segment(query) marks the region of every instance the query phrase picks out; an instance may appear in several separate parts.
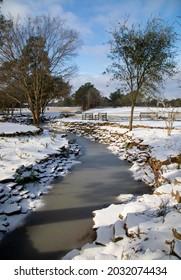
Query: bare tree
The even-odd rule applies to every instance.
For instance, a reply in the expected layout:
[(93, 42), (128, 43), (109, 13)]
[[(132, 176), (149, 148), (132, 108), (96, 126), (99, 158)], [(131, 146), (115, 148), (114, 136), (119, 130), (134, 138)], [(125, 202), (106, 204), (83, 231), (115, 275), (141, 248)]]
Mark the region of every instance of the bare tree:
[(130, 93), (132, 105), (131, 106), (129, 129), (132, 130), (134, 108), (140, 95), (141, 94), (146, 95), (152, 93), (159, 92), (159, 88), (164, 85), (164, 79), (167, 77), (171, 77), (175, 72), (176, 64), (174, 61), (175, 54), (173, 51), (176, 35), (172, 26), (168, 26), (160, 19), (153, 19), (148, 21), (144, 29), (141, 25), (134, 25), (130, 26), (128, 21), (118, 24), (111, 32), (112, 39), (109, 41), (110, 49), (110, 54), (107, 56), (112, 60), (112, 64), (108, 67), (106, 71), (112, 74), (113, 79), (116, 79), (120, 81), (123, 92)]
[(75, 71), (76, 67), (71, 64), (71, 60), (76, 54), (78, 48), (81, 44), (81, 41), (77, 32), (65, 26), (65, 22), (61, 18), (42, 15), (43, 16), (27, 17), (23, 20), (19, 18), (10, 17), (7, 21), (12, 23), (9, 27), (4, 30), (3, 36), (3, 44), (0, 45), (0, 64), (2, 65), (1, 69), (7, 78), (6, 82), (9, 84), (11, 80), (25, 95), (33, 116), (34, 124), (38, 126), (40, 119), (40, 115), (42, 111), (43, 104), (45, 104), (44, 99), (49, 100), (48, 95), (52, 94), (52, 90), (47, 91), (47, 83), (50, 79), (50, 76), (59, 77), (63, 79), (69, 78)]

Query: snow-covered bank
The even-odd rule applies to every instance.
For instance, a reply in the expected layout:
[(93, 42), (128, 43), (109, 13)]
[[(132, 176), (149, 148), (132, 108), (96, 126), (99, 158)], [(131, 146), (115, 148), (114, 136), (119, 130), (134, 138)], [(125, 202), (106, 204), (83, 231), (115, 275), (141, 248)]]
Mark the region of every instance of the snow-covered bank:
[[(58, 134), (45, 130), (39, 135), (29, 135), (9, 137), (4, 136), (0, 138), (0, 168), (1, 172), (0, 181), (0, 239), (8, 232), (14, 228), (33, 210), (42, 205), (41, 196), (46, 193), (51, 188), (50, 183), (54, 178), (64, 176), (68, 173), (71, 166), (76, 163), (75, 157), (79, 152), (79, 148), (76, 143), (68, 143), (68, 141), (63, 134)], [(15, 135), (32, 131), (37, 131), (37, 128), (32, 126), (5, 123), (0, 124), (1, 132)]]
[(127, 260), (128, 259), (135, 260), (148, 259), (146, 260), (157, 259), (177, 259), (181, 257), (181, 241), (179, 238), (181, 237), (180, 216), (181, 207), (177, 205), (176, 209), (174, 199), (167, 195), (157, 196), (159, 195), (145, 195), (138, 197), (132, 197), (131, 201), (126, 202), (126, 197), (124, 195), (119, 198), (125, 202), (115, 205), (111, 205), (105, 209), (94, 211), (94, 228), (97, 229), (97, 236), (95, 241), (91, 244), (87, 244), (79, 251), (73, 251), (63, 258), (66, 259), (70, 259), (74, 253), (73, 259), (80, 260), (86, 259), (89, 260), (104, 260), (108, 259), (112, 260), (121, 259)]
[(61, 121), (53, 124), (56, 127), (83, 135), (97, 141), (108, 144), (110, 149), (122, 159), (125, 159), (133, 163), (131, 169), (136, 180), (142, 180), (154, 188), (154, 195), (145, 195), (137, 197), (128, 196), (119, 196), (120, 205), (112, 205), (102, 210), (94, 211), (94, 227), (98, 235), (94, 243), (85, 245), (81, 250), (74, 250), (67, 255), (64, 259), (168, 259), (181, 259), (181, 171), (180, 167), (181, 161), (181, 129), (174, 129), (171, 136), (167, 136), (167, 131), (163, 129), (138, 127), (130, 133), (126, 127), (119, 124), (112, 123), (84, 122)]
[(3, 136), (18, 134), (22, 133), (26, 134), (30, 133), (34, 134), (39, 132), (40, 130), (40, 129), (32, 125), (24, 125), (16, 123), (11, 123), (4, 122), (0, 123), (0, 135)]

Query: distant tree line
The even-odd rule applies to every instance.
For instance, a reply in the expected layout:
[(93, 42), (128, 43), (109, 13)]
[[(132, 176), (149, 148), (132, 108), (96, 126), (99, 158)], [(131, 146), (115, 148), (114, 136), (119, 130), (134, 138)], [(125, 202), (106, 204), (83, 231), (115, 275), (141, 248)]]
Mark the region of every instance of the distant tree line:
[[(121, 93), (121, 90), (119, 89), (112, 93), (110, 93), (109, 97), (102, 96), (100, 92), (94, 85), (89, 82), (88, 82), (79, 87), (79, 88), (75, 93), (71, 94), (55, 103), (52, 103), (52, 105), (61, 106), (79, 106), (84, 110), (88, 110), (92, 108), (99, 107), (116, 107), (131, 106), (132, 103), (131, 98), (131, 94), (125, 94)], [(149, 96), (145, 97), (144, 94), (140, 94), (140, 95), (137, 101), (137, 106), (147, 107), (157, 107), (157, 105), (163, 106), (163, 102), (166, 107), (181, 107), (181, 98), (174, 99), (170, 100), (166, 99), (162, 99), (162, 101), (160, 104), (158, 98), (153, 98)]]
[[(172, 100), (167, 99), (163, 99), (161, 100), (163, 101), (159, 103), (159, 98), (160, 97), (156, 98), (149, 96), (145, 96), (142, 94), (140, 94), (136, 104), (138, 106), (142, 106), (157, 107), (157, 105), (164, 106), (162, 105), (164, 104), (167, 107), (181, 107), (181, 98), (171, 99)], [(107, 100), (110, 106), (114, 107), (131, 106), (132, 102), (131, 98), (131, 94), (122, 94), (120, 90), (117, 90), (109, 95), (109, 97)]]

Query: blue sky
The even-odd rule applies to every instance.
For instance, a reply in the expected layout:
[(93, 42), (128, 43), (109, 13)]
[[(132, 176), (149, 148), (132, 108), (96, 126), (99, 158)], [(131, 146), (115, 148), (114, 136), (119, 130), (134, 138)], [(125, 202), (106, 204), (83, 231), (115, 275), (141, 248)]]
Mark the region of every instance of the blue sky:
[[(75, 61), (78, 67), (78, 71), (77, 76), (71, 79), (71, 84), (73, 84), (75, 90), (84, 83), (89, 82), (93, 83), (101, 92), (102, 94), (107, 96), (116, 89), (118, 83), (114, 82), (107, 87), (110, 78), (106, 75), (102, 75), (102, 73), (110, 62), (107, 58), (108, 48), (106, 43), (108, 40), (108, 32), (112, 26), (116, 25), (117, 21), (124, 21), (129, 15), (129, 20), (133, 23), (140, 22), (144, 24), (150, 17), (160, 17), (164, 19), (170, 24), (174, 23), (177, 32), (181, 34), (181, 27), (175, 21), (179, 21), (178, 16), (181, 16), (181, 0), (3, 0), (3, 4), (1, 6), (2, 12), (6, 14), (10, 12), (14, 16), (18, 15), (25, 16), (28, 14), (32, 15), (43, 14), (47, 13), (53, 16), (59, 15), (66, 20), (68, 25), (79, 32), (83, 41), (83, 45)], [(181, 89), (179, 89), (177, 80), (181, 75), (177, 75), (175, 79), (167, 81), (166, 89), (163, 91), (164, 97), (171, 98), (181, 97)], [(178, 46), (180, 50), (180, 56), (179, 60), (181, 65), (181, 42), (179, 42)]]

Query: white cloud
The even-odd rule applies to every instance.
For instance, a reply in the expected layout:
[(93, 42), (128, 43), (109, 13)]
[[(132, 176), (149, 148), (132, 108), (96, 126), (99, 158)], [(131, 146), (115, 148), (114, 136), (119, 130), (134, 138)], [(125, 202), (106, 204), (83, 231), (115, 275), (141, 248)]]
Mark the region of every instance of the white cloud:
[(93, 36), (92, 35), (93, 33), (89, 26), (89, 25), (84, 22), (82, 22), (80, 18), (74, 13), (69, 11), (70, 12), (65, 12), (60, 4), (54, 4), (52, 3), (51, 5), (47, 7), (47, 11), (50, 15), (55, 16), (59, 16), (63, 18), (66, 22), (69, 27), (74, 29), (78, 31), (81, 35), (83, 37)]
[(96, 23), (102, 25), (106, 30), (111, 24), (115, 25), (119, 21), (124, 21), (130, 15), (130, 24), (138, 22), (143, 22), (147, 21), (150, 16), (155, 17), (162, 17), (167, 20), (170, 16), (169, 20), (177, 11), (179, 16), (181, 8), (180, 4), (180, 0), (171, 0), (173, 1), (167, 0), (129, 0), (125, 1), (123, 0), (117, 1), (111, 0), (113, 1), (103, 1), (105, 2), (98, 1), (95, 10), (95, 16), (92, 20), (92, 24)]
[(83, 37), (93, 36), (93, 33), (88, 23), (82, 22), (81, 19), (75, 13), (70, 11), (66, 12), (64, 10), (62, 4), (66, 0), (38, 0), (15, 0), (17, 1), (12, 0), (8, 0), (3, 2), (2, 8), (2, 12), (5, 14), (12, 14), (12, 16), (15, 16), (20, 15), (18, 16), (24, 17), (28, 14), (32, 15), (48, 14), (52, 16), (59, 16), (63, 18), (66, 22), (69, 27), (74, 29), (78, 31), (81, 35)]
[(6, 15), (10, 13), (13, 16), (18, 16), (16, 15), (23, 16), (28, 13), (29, 9), (29, 5), (27, 5), (25, 1), (24, 3), (21, 1), (16, 1), (16, 2), (12, 0), (8, 0), (10, 1), (4, 1), (1, 9), (3, 13), (4, 14)]
[(179, 88), (179, 85), (181, 81), (181, 77), (180, 74), (177, 74), (176, 76), (171, 79), (166, 80), (165, 86), (165, 90), (163, 92), (164, 97), (170, 99), (181, 98), (181, 88)]
[[(70, 80), (70, 84), (74, 85), (73, 86), (73, 92), (75, 92), (79, 87), (88, 82), (92, 83), (101, 93), (104, 97), (105, 96), (109, 97), (110, 93), (114, 92), (115, 91), (119, 88), (119, 82), (117, 81), (111, 81), (110, 83), (110, 78), (111, 78), (108, 74), (104, 75), (92, 75), (91, 73), (77, 76)], [(173, 79), (169, 79), (166, 81), (165, 88), (162, 92), (163, 97), (169, 99), (181, 98), (181, 88), (179, 88), (178, 82), (179, 78), (181, 82), (181, 77), (177, 74)]]
[(73, 92), (75, 92), (79, 87), (88, 82), (92, 83), (100, 92), (102, 96), (107, 96), (107, 97), (118, 88), (118, 83), (116, 82), (109, 83), (110, 79), (110, 76), (106, 74), (107, 75), (99, 74), (101, 75), (83, 74), (85, 75), (80, 75), (70, 80), (70, 84), (74, 85), (73, 86)]

